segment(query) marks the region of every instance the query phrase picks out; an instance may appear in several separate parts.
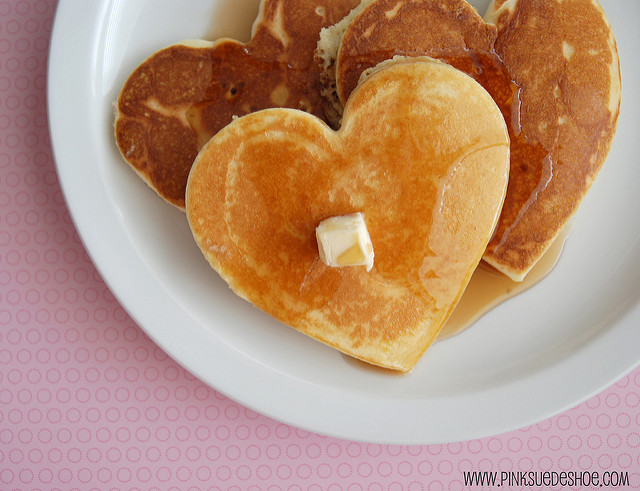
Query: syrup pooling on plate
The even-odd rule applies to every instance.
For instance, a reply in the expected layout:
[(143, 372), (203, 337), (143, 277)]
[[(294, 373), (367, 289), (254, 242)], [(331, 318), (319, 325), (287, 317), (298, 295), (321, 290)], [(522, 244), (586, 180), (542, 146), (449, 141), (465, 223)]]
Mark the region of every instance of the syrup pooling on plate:
[[(569, 222), (551, 246), (522, 282), (515, 282), (483, 261), (479, 263), (460, 301), (436, 338), (436, 342), (441, 342), (460, 334), (470, 327), (486, 314), (499, 305), (521, 294), (535, 286), (548, 276), (556, 266), (573, 227), (573, 222)], [(344, 355), (344, 360), (355, 368), (387, 375), (398, 375), (395, 372), (360, 361), (348, 356)]]
[(438, 341), (445, 340), (458, 334), (470, 327), (485, 314), (502, 303), (528, 290), (543, 280), (555, 267), (560, 258), (566, 241), (572, 228), (572, 223), (568, 223), (548, 250), (532, 269), (522, 282), (515, 282), (483, 261), (478, 266), (459, 303), (437, 338)]

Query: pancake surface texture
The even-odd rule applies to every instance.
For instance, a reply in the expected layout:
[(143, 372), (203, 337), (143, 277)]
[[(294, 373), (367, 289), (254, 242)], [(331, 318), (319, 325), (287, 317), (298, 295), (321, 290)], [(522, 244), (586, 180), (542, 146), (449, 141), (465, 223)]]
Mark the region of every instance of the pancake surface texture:
[(569, 220), (573, 217), (604, 163), (609, 151), (616, 129), (621, 99), (621, 76), (616, 43), (612, 29), (602, 9), (596, 0), (549, 0), (542, 2), (530, 0), (498, 0), (490, 6), (485, 18), (498, 26), (498, 35), (495, 50), (518, 88), (511, 110), (512, 154), (511, 176), (506, 200), (498, 227), (484, 257), (485, 261), (514, 279), (521, 280), (542, 256)]
[[(621, 96), (620, 70), (616, 44), (611, 27), (596, 0), (494, 0), (483, 20), (465, 0), (371, 0), (345, 25), (340, 25), (341, 39), (329, 38), (340, 44), (335, 59), (323, 59), (324, 81), (334, 76), (335, 94), (342, 104), (346, 101), (362, 73), (383, 59), (399, 55), (417, 56), (426, 55), (443, 60), (475, 78), (491, 95), (500, 108), (508, 127), (511, 144), (510, 180), (500, 221), (484, 257), (485, 261), (515, 281), (521, 281), (543, 255), (576, 211), (606, 159), (616, 128)], [(330, 52), (323, 43), (322, 33), (318, 54)]]
[[(335, 77), (335, 90), (342, 106), (358, 83), (360, 75), (365, 71), (383, 61), (398, 55), (417, 55), (439, 58), (464, 54), (468, 50), (489, 52), (497, 36), (496, 27), (484, 22), (482, 18), (466, 0), (364, 0), (347, 24), (323, 29), (319, 46), (319, 54), (322, 59), (325, 70), (334, 63), (335, 76), (330, 73), (324, 76)], [(335, 61), (326, 58), (336, 51), (338, 55)], [(326, 34), (333, 30), (339, 31), (331, 37)], [(339, 50), (329, 45), (339, 43)], [(336, 127), (335, 117), (331, 122)]]
[(128, 78), (117, 100), (115, 127), (116, 139), (122, 155), (142, 179), (167, 201), (180, 208), (184, 208), (184, 196), (189, 170), (200, 148), (234, 117), (269, 107), (290, 107), (303, 110), (321, 117), (323, 113), (318, 67), (312, 62), (321, 27), (336, 23), (357, 4), (357, 0), (263, 0), (254, 26), (251, 40), (245, 44), (229, 39), (222, 39), (212, 42), (200, 40), (186, 41), (158, 51), (143, 62)]
[[(441, 329), (462, 294), (488, 243), (500, 212), (508, 180), (509, 160), (508, 132), (500, 112), (488, 93), (467, 75), (445, 64), (424, 57), (387, 61), (371, 72), (354, 91), (346, 106), (342, 127), (336, 133), (315, 116), (291, 109), (267, 109), (235, 120), (210, 140), (197, 157), (188, 181), (186, 209), (192, 233), (207, 260), (237, 294), (286, 324), (351, 356), (391, 369), (410, 371)], [(329, 267), (319, 260), (315, 229), (324, 218), (362, 212), (376, 253), (373, 267), (368, 273), (365, 266)]]

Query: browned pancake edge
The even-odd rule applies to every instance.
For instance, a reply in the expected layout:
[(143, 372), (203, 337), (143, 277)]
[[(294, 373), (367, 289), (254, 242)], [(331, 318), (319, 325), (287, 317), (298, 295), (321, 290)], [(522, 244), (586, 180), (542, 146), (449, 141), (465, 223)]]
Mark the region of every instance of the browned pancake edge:
[[(497, 0), (485, 17), (496, 24), (498, 31), (495, 49), (518, 88), (517, 101), (512, 108), (512, 170), (507, 197), (500, 222), (484, 256), (485, 261), (517, 281), (522, 280), (541, 257), (574, 214), (604, 164), (615, 134), (621, 101), (621, 81), (619, 60), (613, 31), (599, 3), (591, 0), (503, 1)], [(519, 143), (526, 139), (530, 144)]]
[(358, 0), (263, 0), (251, 40), (245, 44), (229, 39), (222, 39), (212, 43), (197, 40), (175, 44), (159, 51), (148, 58), (128, 77), (118, 98), (115, 117), (115, 138), (123, 158), (165, 201), (184, 209), (184, 196), (187, 178), (194, 159), (202, 145), (235, 117), (269, 107), (286, 107), (300, 109), (323, 118), (323, 101), (320, 95), (319, 71), (312, 58), (321, 27), (336, 23), (356, 4)]

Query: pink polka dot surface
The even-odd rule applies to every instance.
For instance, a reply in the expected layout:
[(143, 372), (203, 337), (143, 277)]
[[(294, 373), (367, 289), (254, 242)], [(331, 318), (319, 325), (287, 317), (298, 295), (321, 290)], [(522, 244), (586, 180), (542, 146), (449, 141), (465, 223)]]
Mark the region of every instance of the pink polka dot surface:
[[(203, 383), (171, 359), (134, 323), (101, 279), (78, 237), (59, 185), (50, 145), (46, 109), (47, 53), (56, 4), (53, 0), (0, 1), (0, 490), (206, 490), (229, 489), (354, 490), (458, 490), (472, 487), (466, 480), (474, 476), (496, 477), (503, 487), (521, 488), (515, 480), (528, 476), (539, 480), (545, 472), (558, 478), (563, 472), (583, 479), (571, 487), (598, 486), (593, 479), (640, 488), (640, 369), (635, 369), (609, 388), (561, 414), (520, 430), (480, 439), (438, 445), (408, 446), (354, 442), (320, 435), (272, 420), (231, 400)], [(549, 487), (562, 488), (556, 481)]]

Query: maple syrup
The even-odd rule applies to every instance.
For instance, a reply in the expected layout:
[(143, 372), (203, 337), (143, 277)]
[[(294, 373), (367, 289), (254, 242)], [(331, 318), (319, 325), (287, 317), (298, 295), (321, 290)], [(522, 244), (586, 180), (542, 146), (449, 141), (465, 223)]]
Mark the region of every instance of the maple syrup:
[(568, 223), (546, 252), (527, 275), (522, 282), (514, 281), (482, 261), (475, 271), (463, 295), (451, 316), (437, 337), (436, 341), (441, 341), (452, 337), (467, 329), (488, 312), (502, 303), (524, 292), (540, 282), (553, 270), (561, 255), (564, 245), (572, 227), (572, 223)]
[[(511, 142), (512, 164), (519, 167), (518, 179), (510, 179), (506, 202), (489, 248), (494, 251), (498, 250), (507, 239), (509, 232), (536, 199), (541, 189), (547, 186), (553, 177), (553, 163), (549, 151), (540, 144), (530, 140), (523, 132), (520, 117), (521, 99), (521, 89), (511, 78), (499, 57), (493, 52), (479, 52), (471, 50), (454, 50), (449, 53), (444, 53), (440, 58), (473, 77), (489, 92), (501, 111), (506, 122)], [(555, 266), (560, 256), (571, 227), (569, 222), (521, 283), (514, 281), (482, 261), (474, 273), (459, 303), (437, 338), (441, 341), (456, 335), (469, 327), (485, 314), (503, 302), (531, 288), (545, 278)]]

